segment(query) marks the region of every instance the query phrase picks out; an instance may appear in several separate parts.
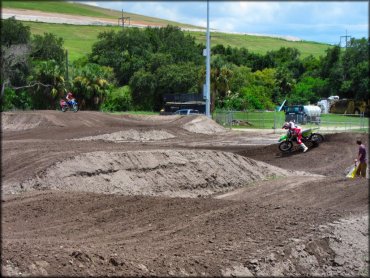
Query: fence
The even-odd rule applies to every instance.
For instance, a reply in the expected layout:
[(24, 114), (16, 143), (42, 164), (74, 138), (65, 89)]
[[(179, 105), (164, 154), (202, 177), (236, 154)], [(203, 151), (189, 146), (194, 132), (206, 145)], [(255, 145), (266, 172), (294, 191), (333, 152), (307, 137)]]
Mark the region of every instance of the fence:
[[(275, 132), (281, 129), (285, 121), (285, 116), (284, 112), (272, 111), (259, 111), (256, 110), (252, 111), (217, 111), (213, 113), (212, 118), (221, 125), (231, 128), (242, 128), (265, 129), (271, 129)], [(342, 132), (346, 131), (369, 132), (369, 118), (364, 116), (364, 114), (322, 114), (319, 120), (310, 121), (305, 124), (300, 124), (304, 129), (309, 128), (318, 128), (323, 132)]]

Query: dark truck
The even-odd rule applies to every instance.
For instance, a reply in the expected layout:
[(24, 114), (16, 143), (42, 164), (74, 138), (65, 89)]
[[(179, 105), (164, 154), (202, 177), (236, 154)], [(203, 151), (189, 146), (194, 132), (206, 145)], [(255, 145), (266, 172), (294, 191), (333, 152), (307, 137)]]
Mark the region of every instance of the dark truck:
[(282, 109), (285, 111), (285, 121), (287, 122), (292, 121), (298, 124), (304, 124), (312, 122), (318, 124), (320, 123), (321, 109), (319, 106), (307, 105), (292, 105), (290, 106), (286, 106)]
[(179, 110), (190, 109), (197, 110), (199, 113), (204, 114), (205, 112), (205, 101), (203, 100), (203, 96), (200, 94), (166, 94), (163, 99), (164, 103), (164, 107), (163, 108), (160, 112), (161, 115), (171, 115), (175, 113), (175, 112)]

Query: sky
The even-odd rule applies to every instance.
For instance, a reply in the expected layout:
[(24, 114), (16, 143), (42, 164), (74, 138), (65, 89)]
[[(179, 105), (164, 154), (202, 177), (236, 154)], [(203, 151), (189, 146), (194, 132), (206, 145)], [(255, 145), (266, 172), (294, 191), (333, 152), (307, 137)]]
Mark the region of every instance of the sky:
[[(226, 32), (249, 33), (294, 37), (303, 40), (333, 44), (344, 43), (345, 38), (340, 36), (347, 35), (357, 39), (364, 37), (369, 38), (369, 5), (368, 1), (286, 1), (214, 1), (210, 0), (209, 5), (209, 14), (210, 28)], [(97, 6), (144, 15), (205, 27), (207, 23), (207, 1), (116, 1), (112, 2), (104, 1), (90, 1), (83, 3)]]

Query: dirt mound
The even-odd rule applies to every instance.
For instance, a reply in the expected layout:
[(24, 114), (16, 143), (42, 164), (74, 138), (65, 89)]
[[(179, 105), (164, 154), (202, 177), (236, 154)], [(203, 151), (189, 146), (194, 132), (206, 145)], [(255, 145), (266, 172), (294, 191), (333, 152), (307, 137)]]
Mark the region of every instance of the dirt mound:
[(19, 131), (31, 129), (38, 127), (59, 126), (65, 126), (59, 121), (55, 120), (53, 121), (48, 119), (43, 115), (39, 113), (19, 112), (15, 113), (9, 112), (2, 112), (2, 129), (5, 131)]
[(335, 221), (318, 227), (321, 233), (320, 237), (313, 239), (308, 237), (299, 239), (293, 238), (291, 242), (279, 250), (275, 250), (263, 258), (248, 263), (249, 268), (258, 276), (263, 276), (267, 277), (276, 276), (328, 276), (332, 277), (347, 276), (355, 277), (359, 275), (364, 277), (368, 276), (368, 265), (367, 261), (369, 252), (368, 237), (369, 220), (368, 215), (357, 215)]
[(191, 132), (197, 133), (208, 134), (212, 134), (226, 132), (226, 129), (211, 119), (205, 116), (197, 116), (197, 117), (193, 119), (189, 122), (185, 123), (182, 127), (187, 130)]
[(350, 179), (343, 177), (307, 176), (289, 176), (282, 179), (255, 182), (252, 187), (241, 187), (229, 192), (218, 195), (214, 198), (253, 203), (257, 200), (260, 205), (265, 205), (273, 203), (277, 203), (281, 206), (298, 206), (325, 209), (352, 210), (361, 213), (368, 212), (368, 187), (363, 179)]
[(293, 175), (310, 175), (303, 172), (295, 172), (289, 171), (247, 158), (230, 153), (205, 150), (196, 151), (184, 150), (150, 150), (151, 151), (105, 152), (96, 152), (79, 155), (67, 160), (57, 163), (38, 174), (36, 178), (25, 181), (20, 185), (23, 190), (42, 189), (56, 189), (72, 191), (84, 191), (130, 195), (168, 196), (173, 197), (191, 197), (204, 196), (219, 192), (223, 192), (261, 180)]
[(128, 120), (140, 122), (147, 122), (152, 124), (154, 123), (158, 124), (159, 123), (171, 123), (176, 125), (190, 132), (196, 133), (207, 134), (212, 134), (226, 132), (227, 130), (223, 127), (211, 119), (205, 116), (201, 115), (191, 115), (187, 116), (173, 115), (159, 116), (161, 115), (124, 115), (123, 118)]
[(164, 130), (149, 130), (143, 131), (131, 129), (130, 130), (122, 131), (94, 136), (90, 136), (71, 140), (75, 140), (82, 141), (99, 140), (117, 142), (122, 142), (139, 141), (143, 142), (144, 141), (152, 141), (163, 140), (168, 139), (176, 137), (168, 132)]
[(144, 121), (152, 123), (163, 123), (172, 122), (181, 118), (181, 116), (177, 115), (137, 115), (129, 114), (126, 114), (122, 115), (122, 118), (129, 120), (140, 121)]

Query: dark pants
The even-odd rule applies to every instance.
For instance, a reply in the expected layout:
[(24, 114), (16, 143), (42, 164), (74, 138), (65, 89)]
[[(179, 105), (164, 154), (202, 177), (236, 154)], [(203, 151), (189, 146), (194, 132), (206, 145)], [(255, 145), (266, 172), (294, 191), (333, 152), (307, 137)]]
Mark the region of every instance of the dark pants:
[(360, 162), (357, 169), (356, 174), (356, 176), (366, 177), (366, 172), (367, 166), (366, 162)]

